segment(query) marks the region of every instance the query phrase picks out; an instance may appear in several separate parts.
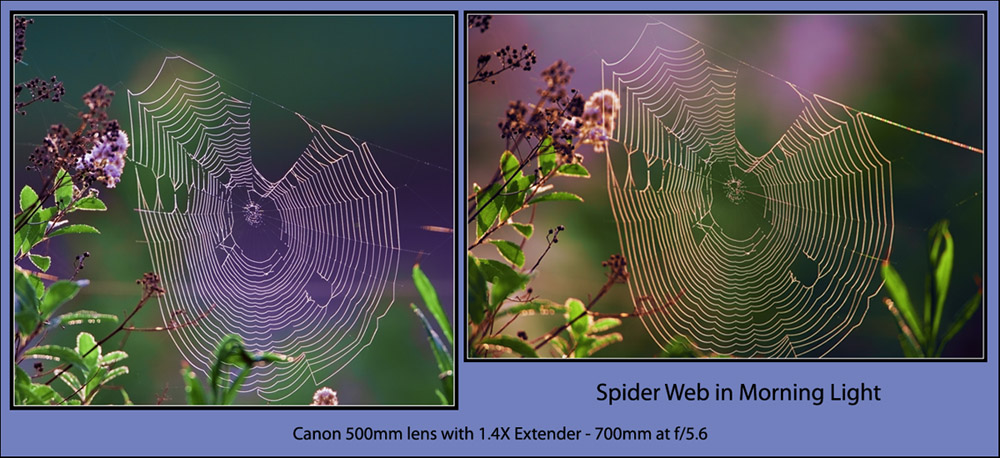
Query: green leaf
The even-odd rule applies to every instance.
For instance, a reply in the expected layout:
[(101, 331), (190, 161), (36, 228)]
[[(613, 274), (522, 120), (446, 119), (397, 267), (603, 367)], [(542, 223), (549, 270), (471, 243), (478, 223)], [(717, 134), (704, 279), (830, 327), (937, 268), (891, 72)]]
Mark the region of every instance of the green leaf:
[(500, 168), (504, 181), (512, 180), (515, 177), (519, 175), (523, 175), (523, 172), (519, 172), (520, 162), (511, 151), (506, 151), (501, 155), (500, 164)]
[(497, 218), (504, 199), (499, 196), (493, 198), (501, 189), (502, 183), (496, 183), (480, 193), (477, 197), (477, 238), (482, 237), (489, 228), (493, 225)]
[(518, 338), (505, 335), (483, 338), (481, 343), (490, 345), (494, 345), (504, 347), (524, 357), (537, 358), (538, 356), (534, 349), (526, 342)]
[(263, 366), (273, 362), (290, 362), (296, 359), (281, 354), (269, 352), (258, 352), (252, 353), (247, 350), (238, 334), (227, 334), (220, 342), (216, 350), (215, 361), (209, 373), (209, 383), (212, 390), (213, 399), (220, 402), (226, 395), (219, 390), (232, 388), (228, 381), (228, 375), (224, 376), (224, 366), (230, 365), (240, 369), (249, 369), (253, 367)]
[(30, 388), (35, 401), (36, 401), (40, 404), (45, 405), (51, 404), (59, 396), (54, 389), (47, 385), (37, 383), (33, 383)]
[(19, 249), (20, 253), (27, 253), (38, 243), (39, 243), (44, 235), (45, 224), (41, 224), (29, 223), (21, 229), (20, 233), (22, 233), (22, 240)]
[(60, 169), (56, 177), (54, 184), (55, 190), (54, 195), (59, 209), (64, 209), (70, 204), (73, 198), (73, 185), (71, 177), (64, 169)]
[(116, 363), (125, 359), (129, 356), (126, 352), (120, 350), (116, 350), (108, 353), (101, 357), (99, 363), (103, 366), (107, 366)]
[(573, 193), (559, 191), (532, 198), (527, 205), (531, 205), (543, 202), (556, 201), (575, 201), (584, 202), (583, 198)]
[(527, 284), (531, 277), (517, 272), (505, 263), (493, 260), (479, 260), (480, 269), (487, 281), (493, 285), (490, 294), (489, 309), (494, 309), (504, 302), (511, 294), (522, 289)]
[(57, 236), (68, 234), (101, 234), (98, 230), (92, 226), (84, 224), (75, 224), (71, 225), (63, 226), (51, 232), (48, 237), (53, 238)]
[(108, 210), (106, 206), (98, 197), (94, 196), (90, 196), (79, 199), (74, 205), (73, 208), (75, 210), (94, 211), (103, 211)]
[(71, 372), (67, 371), (63, 371), (58, 374), (61, 381), (62, 381), (74, 392), (79, 390), (81, 386), (79, 379)]
[(435, 393), (441, 403), (441, 405), (450, 405), (451, 403), (445, 396), (440, 389), (435, 389)]
[(511, 226), (525, 238), (530, 238), (533, 233), (533, 225), (531, 224), (513, 223), (509, 223), (510, 227)]
[(912, 304), (908, 291), (905, 284), (894, 268), (886, 260), (882, 265), (882, 274), (889, 293), (893, 300), (895, 305), (900, 311), (917, 340), (921, 342), (925, 342), (921, 323)]
[(454, 344), (454, 341), (451, 329), (451, 325), (440, 303), (435, 289), (428, 278), (422, 271), (419, 264), (414, 264), (412, 271), (412, 275), (415, 286), (420, 294), (427, 308), (435, 319), (449, 343)]
[(74, 312), (70, 312), (59, 316), (52, 320), (53, 324), (59, 324), (65, 326), (83, 324), (100, 324), (106, 322), (117, 323), (119, 319), (116, 315), (105, 314), (87, 310), (81, 310)]
[(49, 359), (71, 364), (81, 367), (86, 367), (84, 361), (76, 350), (67, 347), (56, 345), (39, 345), (28, 350), (24, 353), (26, 357), (33, 357), (36, 359)]
[(220, 401), (218, 405), (230, 405), (234, 402), (239, 391), (249, 374), (251, 369), (249, 368), (243, 368), (237, 378), (229, 387)]
[(558, 158), (551, 137), (546, 137), (539, 146), (537, 156), (539, 170), (543, 176), (548, 174), (557, 167)]
[(43, 319), (48, 319), (51, 314), (59, 307), (75, 297), (81, 288), (78, 282), (66, 280), (61, 280), (54, 283), (47, 289), (45, 294), (42, 299), (39, 311)]
[(583, 165), (578, 163), (572, 164), (564, 164), (559, 167), (557, 174), (560, 176), (566, 176), (586, 178), (590, 178), (590, 173)]
[(545, 315), (553, 315), (559, 313), (566, 313), (565, 307), (561, 304), (554, 303), (546, 300), (537, 300), (529, 302), (513, 305), (505, 308), (497, 313), (496, 317), (524, 314), (530, 315), (534, 314)]
[(22, 189), (20, 193), (20, 209), (23, 211), (27, 209), (38, 201), (38, 195), (30, 186), (26, 185)]
[(129, 373), (129, 368), (126, 366), (122, 366), (110, 369), (103, 378), (101, 385), (105, 384), (109, 382), (113, 379), (118, 377)]
[(51, 258), (48, 256), (30, 254), (29, 257), (32, 263), (42, 272), (46, 272), (50, 266), (51, 262)]
[(44, 384), (32, 383), (29, 375), (22, 368), (15, 366), (15, 381), (14, 385), (15, 391), (15, 404), (22, 405), (49, 405), (58, 395), (52, 388)]
[(603, 332), (614, 328), (621, 325), (621, 320), (617, 318), (612, 318), (610, 317), (597, 320), (591, 325), (589, 332), (591, 334), (595, 334)]
[(943, 220), (935, 225), (931, 230), (932, 246), (930, 254), (931, 264), (934, 274), (932, 291), (935, 307), (933, 322), (930, 331), (931, 343), (933, 348), (933, 340), (937, 337), (940, 327), (941, 317), (943, 313), (946, 297), (948, 293), (954, 258), (954, 245), (952, 237), (948, 229), (948, 220)]
[(489, 305), (489, 300), (486, 277), (481, 272), (478, 259), (470, 253), (467, 253), (468, 299), (468, 314), (473, 323), (479, 324), (484, 319), (486, 310)]
[(596, 341), (595, 338), (585, 335), (579, 335), (574, 337), (575, 343), (570, 357), (575, 358), (580, 358), (589, 356), (591, 349)]
[(980, 305), (982, 294), (980, 290), (964, 305), (949, 328), (947, 332), (941, 341), (936, 356), (940, 356), (946, 343), (952, 339), (964, 326), (969, 319), (973, 316)]
[(85, 404), (89, 404), (93, 399), (97, 392), (105, 381), (109, 374), (108, 368), (102, 367), (96, 367), (85, 376), (86, 380), (86, 386), (82, 392), (82, 396)]
[(567, 310), (566, 317), (567, 322), (580, 316), (581, 317), (570, 325), (570, 329), (574, 337), (578, 339), (586, 335), (592, 323), (593, 318), (589, 315), (584, 315), (587, 309), (582, 302), (575, 298), (568, 298), (565, 304)]
[(525, 199), (532, 182), (532, 177), (522, 176), (510, 181), (504, 189), (503, 196), (497, 198), (503, 200), (498, 214), (498, 221), (507, 221), (509, 217), (524, 206)]
[(525, 259), (524, 254), (517, 244), (504, 240), (489, 240), (490, 243), (496, 246), (501, 255), (510, 262), (518, 267), (523, 267)]
[(555, 349), (557, 355), (562, 356), (568, 356), (569, 351), (569, 347), (568, 342), (564, 339), (560, 337), (556, 336), (551, 339), (550, 343), (554, 350)]
[(445, 346), (424, 315), (417, 306), (411, 303), (411, 308), (418, 317), (423, 325), (433, 354), (439, 370), (439, 374), (444, 374), (453, 369), (453, 361), (449, 351)]
[(98, 363), (101, 357), (101, 347), (97, 346), (96, 341), (92, 334), (85, 332), (80, 332), (77, 337), (77, 343), (76, 350), (83, 360), (84, 367), (91, 371), (98, 367)]
[(14, 241), (13, 245), (14, 253), (15, 258), (19, 257), (21, 253), (21, 247), (23, 244), (24, 239), (23, 236), (27, 231), (26, 228), (22, 228), (22, 229), (15, 232), (14, 237)]
[(32, 333), (41, 321), (41, 317), (38, 311), (39, 305), (39, 301), (37, 293), (35, 289), (35, 283), (30, 280), (29, 276), (20, 270), (15, 270), (15, 320), (18, 325), (18, 330), (23, 337)]
[(205, 405), (207, 404), (204, 391), (202, 385), (193, 370), (185, 364), (182, 369), (182, 377), (185, 383), (185, 392), (188, 405)]
[(20, 405), (29, 404), (31, 399), (31, 390), (30, 386), (31, 384), (30, 376), (22, 369), (16, 365), (14, 365), (15, 375), (14, 383), (15, 393), (15, 404)]
[(623, 336), (619, 333), (616, 332), (598, 337), (592, 342), (585, 356), (592, 356), (597, 352), (611, 344), (618, 343), (623, 341)]

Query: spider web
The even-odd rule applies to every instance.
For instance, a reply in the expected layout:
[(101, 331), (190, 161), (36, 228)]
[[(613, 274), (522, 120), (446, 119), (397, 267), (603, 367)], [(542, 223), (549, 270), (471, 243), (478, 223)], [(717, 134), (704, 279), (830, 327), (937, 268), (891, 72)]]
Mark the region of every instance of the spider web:
[(882, 282), (878, 272), (881, 260), (888, 258), (893, 234), (891, 165), (869, 137), (862, 112), (788, 84), (801, 100), (801, 112), (768, 151), (748, 151), (736, 136), (736, 71), (713, 63), (700, 42), (669, 49), (662, 44), (676, 42), (677, 33), (665, 24), (647, 24), (633, 48), (618, 62), (602, 61), (604, 87), (620, 94), (620, 121), (613, 136), (628, 153), (627, 170), (616, 173), (608, 155), (608, 189), (622, 247), (631, 268), (630, 292), (638, 311), (656, 304), (670, 304), (662, 313), (642, 314), (643, 323), (655, 341), (663, 348), (676, 336), (685, 336), (699, 349), (745, 357), (781, 357), (824, 356), (860, 324)]
[(142, 175), (138, 169), (140, 218), (155, 271), (160, 274), (168, 294), (158, 300), (164, 323), (190, 321), (194, 316), (206, 315), (197, 325), (178, 328), (169, 333), (181, 353), (193, 367), (206, 374), (214, 360), (215, 347), (225, 334), (238, 333), (250, 350), (277, 352), (297, 358), (294, 362), (273, 364), (253, 370), (242, 388), (270, 401), (282, 400), (307, 383), (318, 385), (338, 372), (372, 342), (380, 320), (393, 302), (400, 248), (395, 188), (384, 178), (367, 145), (331, 127), (314, 125), (298, 114), (312, 136), (297, 160), (278, 181), (268, 181), (251, 162), (250, 104), (225, 93), (218, 76), (181, 57), (167, 57), (148, 88), (129, 94), (133, 162), (145, 169)]

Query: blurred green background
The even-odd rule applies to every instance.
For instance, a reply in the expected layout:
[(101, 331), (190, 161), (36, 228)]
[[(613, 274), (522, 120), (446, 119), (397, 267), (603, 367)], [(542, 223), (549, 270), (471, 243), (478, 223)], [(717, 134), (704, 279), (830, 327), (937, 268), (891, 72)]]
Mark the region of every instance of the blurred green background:
[[(76, 129), (83, 93), (101, 83), (117, 92), (109, 114), (129, 130), (127, 90), (140, 91), (152, 81), (165, 56), (180, 55), (217, 74), (228, 94), (251, 102), (252, 145), (254, 165), (272, 180), (281, 176), (303, 150), (308, 133), (293, 111), (367, 141), (382, 171), (397, 190), (402, 250), (395, 289), (396, 301), (381, 322), (373, 344), (336, 375), (322, 384), (338, 391), (341, 404), (436, 404), (437, 372), (422, 326), (408, 306), (419, 301), (409, 273), (417, 259), (436, 287), (447, 312), (452, 313), (454, 283), (453, 235), (420, 230), (425, 224), (449, 228), (453, 225), (454, 91), (454, 20), (452, 16), (113, 16), (32, 16), (36, 22), (28, 27), (24, 63), (15, 66), (15, 82), (55, 75), (66, 84), (62, 103), (41, 102), (28, 107), (28, 115), (15, 118), (15, 187), (41, 184), (36, 172), (24, 172), (25, 161), (51, 124), (62, 123)], [(74, 212), (72, 221), (97, 226), (103, 235), (70, 236), (54, 240), (43, 249), (54, 258), (50, 273), (65, 277), (71, 275), (73, 257), (87, 250), (91, 255), (81, 276), (92, 281), (68, 307), (120, 314), (134, 306), (142, 290), (133, 282), (152, 267), (137, 214), (136, 176), (129, 165), (118, 188), (100, 192), (110, 211), (103, 213)], [(185, 404), (180, 368), (182, 358), (167, 333), (132, 333), (126, 345), (130, 375), (118, 379), (136, 404)], [(87, 330), (99, 339), (114, 328), (110, 324), (69, 328), (50, 333), (45, 342), (70, 345), (77, 332)], [(164, 324), (155, 304), (150, 304), (133, 320), (138, 327)], [(282, 403), (308, 404), (316, 387), (308, 385)], [(118, 393), (108, 390), (99, 396), (95, 403), (121, 403)], [(236, 404), (258, 404), (264, 402), (254, 394), (244, 394)]]
[[(532, 72), (514, 71), (497, 76), (495, 84), (474, 84), (468, 87), (468, 194), (474, 183), (486, 184), (493, 175), (504, 144), (496, 125), (509, 100), (537, 101), (536, 89), (543, 86), (539, 71), (561, 58), (577, 69), (569, 86), (587, 95), (602, 88), (600, 61), (617, 62), (633, 46), (646, 23), (662, 21), (723, 52), (813, 92), (881, 117), (976, 147), (983, 148), (983, 18), (975, 15), (708, 15), (493, 15), (489, 31), (468, 30), (467, 79), (473, 74), (477, 57), (509, 44), (518, 47), (525, 43), (537, 53), (538, 63)], [(892, 165), (894, 213), (892, 261), (910, 288), (911, 297), (921, 297), (927, 265), (927, 232), (938, 219), (949, 218), (955, 243), (955, 266), (943, 324), (976, 292), (975, 278), (983, 274), (983, 156), (870, 119), (867, 126), (875, 144)], [(567, 228), (540, 266), (531, 285), (536, 295), (561, 302), (570, 296), (585, 299), (597, 292), (605, 279), (600, 263), (621, 249), (607, 191), (606, 158), (584, 147), (585, 164), (593, 176), (588, 180), (557, 178), (556, 187), (583, 196), (585, 204), (542, 204), (535, 216), (536, 233), (561, 224)], [(766, 150), (788, 126), (787, 88), (716, 51), (709, 54), (714, 63), (739, 72), (736, 96), (736, 134), (750, 152)], [(902, 357), (895, 320), (883, 304), (884, 289), (871, 302), (863, 323), (829, 354), (833, 357)], [(619, 329), (626, 339), (594, 355), (602, 357), (653, 357), (661, 352), (638, 319), (628, 319)], [(981, 308), (945, 350), (944, 356), (982, 357), (984, 326)], [(594, 309), (608, 314), (632, 310), (633, 305), (626, 286), (615, 287)], [(560, 320), (533, 317), (521, 319), (507, 330), (512, 334), (522, 329), (534, 337), (551, 329)], [(544, 240), (535, 238), (524, 247), (527, 264), (533, 264), (545, 247)], [(476, 255), (500, 259), (491, 246), (476, 248)], [(514, 240), (512, 228), (496, 234)]]

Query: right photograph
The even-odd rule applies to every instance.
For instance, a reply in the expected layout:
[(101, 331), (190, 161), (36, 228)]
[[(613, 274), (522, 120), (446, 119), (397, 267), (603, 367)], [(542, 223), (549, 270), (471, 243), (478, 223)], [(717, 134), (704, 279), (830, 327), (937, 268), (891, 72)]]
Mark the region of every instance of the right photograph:
[(985, 360), (984, 290), (984, 14), (830, 15), (770, 14), (466, 14), (465, 98), (466, 108), (466, 359), (763, 359), (900, 360), (904, 359)]

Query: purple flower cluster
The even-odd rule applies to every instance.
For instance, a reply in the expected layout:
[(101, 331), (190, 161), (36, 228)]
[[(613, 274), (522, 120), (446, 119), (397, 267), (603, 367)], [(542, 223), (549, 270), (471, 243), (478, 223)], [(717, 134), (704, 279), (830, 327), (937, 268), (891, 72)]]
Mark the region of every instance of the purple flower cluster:
[(618, 97), (613, 91), (605, 89), (594, 93), (585, 104), (580, 119), (582, 123), (583, 143), (593, 144), (595, 153), (606, 153), (606, 142), (611, 139), (612, 132), (615, 126), (615, 121), (620, 108), (620, 102)]
[(95, 134), (94, 145), (83, 157), (79, 159), (76, 168), (80, 170), (87, 170), (94, 174), (97, 180), (104, 182), (107, 188), (114, 188), (120, 180), (121, 174), (125, 165), (126, 150), (130, 146), (127, 134), (120, 129), (113, 129), (99, 134)]

